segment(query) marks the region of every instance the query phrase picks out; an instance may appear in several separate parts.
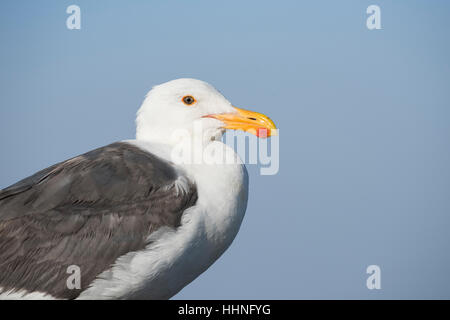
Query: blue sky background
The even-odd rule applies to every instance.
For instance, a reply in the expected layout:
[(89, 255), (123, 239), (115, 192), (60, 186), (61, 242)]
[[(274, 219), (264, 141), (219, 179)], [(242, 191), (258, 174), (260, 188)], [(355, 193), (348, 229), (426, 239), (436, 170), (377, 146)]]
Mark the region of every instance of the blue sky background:
[[(180, 77), (195, 77), (214, 84), (234, 105), (259, 111), (270, 116), (280, 129), (280, 173), (273, 176), (259, 176), (258, 166), (250, 166), (250, 195), (247, 213), (240, 232), (230, 249), (206, 272), (181, 292), (175, 298), (296, 299), (450, 298), (450, 38), (449, 33), (450, 5), (448, 1), (209, 1), (46, 1), (0, 1), (0, 189), (49, 165), (114, 141), (134, 138), (134, 115), (150, 86)], [(371, 3), (381, 6), (382, 31), (366, 29), (366, 9)], [(81, 6), (82, 30), (67, 30), (65, 9), (72, 4)], [(381, 266), (381, 290), (367, 290), (365, 269), (372, 264)]]

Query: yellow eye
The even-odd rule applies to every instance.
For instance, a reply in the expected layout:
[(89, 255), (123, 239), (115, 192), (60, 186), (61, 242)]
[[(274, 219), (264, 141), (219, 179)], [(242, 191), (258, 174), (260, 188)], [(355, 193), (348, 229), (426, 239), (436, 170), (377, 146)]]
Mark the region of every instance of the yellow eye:
[(187, 105), (191, 105), (195, 103), (196, 102), (195, 98), (189, 95), (182, 97), (182, 99), (183, 103)]

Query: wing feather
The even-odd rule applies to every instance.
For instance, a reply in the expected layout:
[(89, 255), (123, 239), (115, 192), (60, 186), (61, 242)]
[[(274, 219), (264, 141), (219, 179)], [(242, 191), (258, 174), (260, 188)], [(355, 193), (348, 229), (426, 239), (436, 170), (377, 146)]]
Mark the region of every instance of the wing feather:
[[(129, 252), (143, 249), (147, 244), (147, 240), (154, 231), (162, 227), (178, 228), (183, 212), (196, 203), (197, 195), (196, 185), (175, 170), (168, 162), (127, 143), (114, 143), (50, 167), (5, 189), (0, 192), (0, 287), (3, 292), (14, 290), (37, 291), (47, 293), (55, 297), (72, 299), (77, 297), (100, 273), (107, 269), (121, 256)], [(72, 264), (81, 268), (81, 289), (69, 289), (65, 283), (70, 275), (67, 271)], [(176, 179), (187, 180), (186, 190), (179, 192)]]

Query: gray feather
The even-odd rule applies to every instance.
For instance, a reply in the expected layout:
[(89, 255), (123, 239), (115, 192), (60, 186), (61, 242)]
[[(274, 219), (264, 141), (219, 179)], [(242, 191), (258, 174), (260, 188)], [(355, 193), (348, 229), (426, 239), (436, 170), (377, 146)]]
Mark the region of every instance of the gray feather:
[[(41, 291), (58, 298), (75, 299), (102, 272), (107, 269), (121, 256), (129, 252), (141, 250), (147, 245), (147, 240), (152, 233), (162, 227), (177, 228), (180, 224), (182, 212), (196, 203), (197, 195), (195, 184), (189, 181), (187, 191), (178, 195), (174, 182), (180, 176), (168, 162), (127, 143), (114, 143), (50, 167), (5, 189), (0, 191), (0, 287), (5, 291), (12, 290)], [(68, 277), (67, 268), (71, 265), (78, 265), (81, 271), (81, 290), (67, 289), (66, 282)]]

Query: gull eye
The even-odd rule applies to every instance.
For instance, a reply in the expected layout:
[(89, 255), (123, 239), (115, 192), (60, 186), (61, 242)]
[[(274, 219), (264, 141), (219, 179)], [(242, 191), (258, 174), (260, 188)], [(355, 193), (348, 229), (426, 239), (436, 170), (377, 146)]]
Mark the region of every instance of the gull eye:
[(189, 95), (182, 97), (183, 104), (184, 103), (186, 105), (191, 105), (195, 103), (196, 102), (195, 98)]

